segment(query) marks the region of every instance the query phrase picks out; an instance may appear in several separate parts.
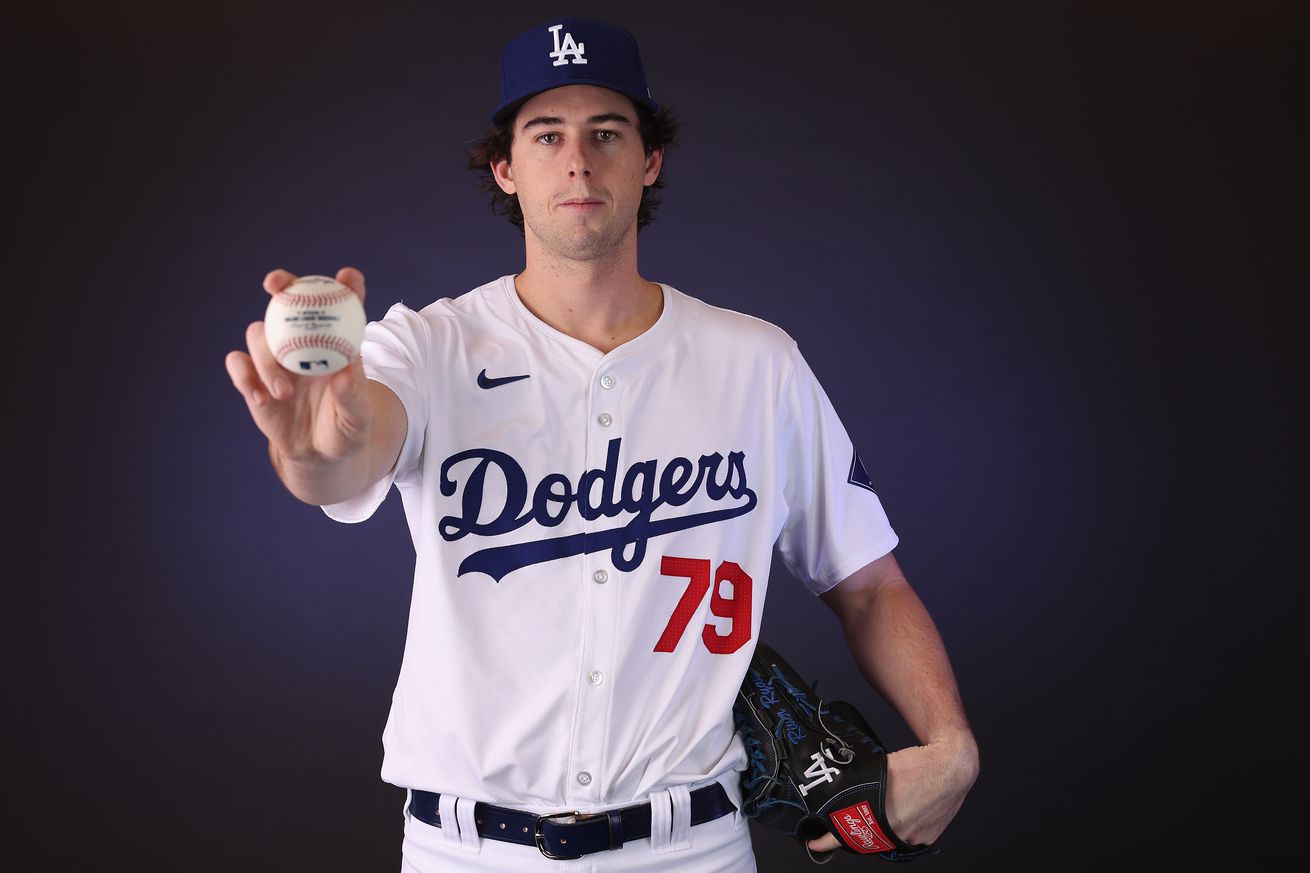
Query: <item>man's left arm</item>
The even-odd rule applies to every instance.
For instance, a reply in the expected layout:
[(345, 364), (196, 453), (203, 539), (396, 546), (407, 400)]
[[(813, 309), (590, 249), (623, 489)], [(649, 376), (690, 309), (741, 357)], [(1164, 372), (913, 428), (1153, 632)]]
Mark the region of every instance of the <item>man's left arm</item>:
[[(888, 755), (887, 815), (894, 832), (908, 843), (934, 843), (956, 815), (979, 773), (979, 750), (968, 723), (944, 643), (924, 605), (912, 589), (891, 552), (860, 569), (821, 596), (838, 617), (857, 665), (875, 690), (898, 712), (920, 743)], [(816, 853), (838, 848), (837, 838), (829, 834), (808, 843)]]

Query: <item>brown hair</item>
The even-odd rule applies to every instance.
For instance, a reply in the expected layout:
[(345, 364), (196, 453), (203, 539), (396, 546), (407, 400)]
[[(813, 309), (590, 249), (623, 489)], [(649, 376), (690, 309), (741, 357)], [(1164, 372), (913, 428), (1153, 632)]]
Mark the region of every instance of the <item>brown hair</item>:
[[(507, 194), (497, 184), (491, 170), (493, 163), (510, 159), (514, 119), (512, 118), (505, 124), (488, 128), (480, 139), (469, 143), (466, 151), (468, 168), (475, 171), (479, 178), (479, 189), (491, 195), (490, 207), (493, 213), (503, 215), (523, 233), (524, 229), (523, 215), (516, 195)], [(667, 107), (654, 112), (643, 105), (634, 103), (645, 154), (649, 155), (656, 150), (666, 150), (673, 145), (680, 126)], [(637, 225), (639, 231), (651, 222), (660, 197), (656, 189), (664, 188), (663, 172), (652, 185), (644, 187), (638, 210)]]

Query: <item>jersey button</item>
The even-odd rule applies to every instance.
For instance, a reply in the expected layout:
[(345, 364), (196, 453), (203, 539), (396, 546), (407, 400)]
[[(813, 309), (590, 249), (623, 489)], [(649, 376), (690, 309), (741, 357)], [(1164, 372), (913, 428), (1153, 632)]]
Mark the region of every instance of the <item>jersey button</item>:
[(597, 417), (597, 422), (603, 427), (609, 427), (613, 422), (612, 416), (608, 413), (602, 413)]
[(603, 388), (610, 389), (614, 387), (616, 383), (615, 377), (607, 373), (600, 378), (600, 383)]
[(584, 786), (589, 785), (592, 781), (592, 777), (590, 773), (586, 771), (578, 772), (577, 779), (578, 783)]
[(598, 670), (593, 670), (588, 674), (587, 678), (590, 684), (594, 686), (598, 686), (602, 684), (604, 677), (602, 672)]
[(608, 575), (607, 571), (603, 569), (600, 569), (594, 572), (593, 577), (594, 581), (599, 584), (604, 584), (608, 579)]

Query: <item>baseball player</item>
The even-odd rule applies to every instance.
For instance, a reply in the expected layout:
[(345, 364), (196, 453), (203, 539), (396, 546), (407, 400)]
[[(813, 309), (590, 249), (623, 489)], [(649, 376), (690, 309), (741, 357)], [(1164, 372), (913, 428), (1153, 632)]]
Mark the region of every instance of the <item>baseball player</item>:
[[(400, 493), (416, 552), (409, 631), (384, 738), (383, 780), (406, 789), (403, 871), (670, 870), (702, 873), (756, 870), (738, 782), (747, 760), (730, 711), (758, 638), (775, 545), (794, 576), (836, 611), (858, 664), (922, 742), (891, 755), (888, 812), (907, 841), (931, 842), (947, 827), (977, 775), (977, 753), (940, 637), (891, 554), (898, 541), (852, 442), (793, 339), (773, 324), (708, 303), (638, 273), (637, 231), (649, 216), (672, 121), (649, 91), (636, 42), (622, 29), (582, 18), (546, 22), (506, 44), (502, 56), (502, 98), (486, 141), (475, 152), (525, 241), (524, 269), (416, 310), (399, 303), (367, 328), (361, 359), (332, 377), (301, 377), (279, 369), (256, 322), (247, 330), (248, 353), (232, 352), (226, 362), (288, 490), (342, 523), (367, 520), (393, 487)], [(364, 276), (346, 267), (336, 277), (364, 296)], [(276, 269), (263, 283), (275, 295), (294, 278)], [(836, 847), (828, 835), (811, 845), (819, 852)]]

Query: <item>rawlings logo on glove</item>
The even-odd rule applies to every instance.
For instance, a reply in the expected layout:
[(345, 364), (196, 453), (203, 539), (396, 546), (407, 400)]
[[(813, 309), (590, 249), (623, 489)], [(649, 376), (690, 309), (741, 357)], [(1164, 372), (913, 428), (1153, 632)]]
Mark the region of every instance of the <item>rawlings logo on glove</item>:
[[(758, 644), (734, 708), (734, 718), (750, 757), (742, 776), (743, 812), (768, 829), (781, 831), (805, 843), (826, 833), (834, 833), (844, 849), (859, 854), (876, 854), (890, 861), (909, 860), (931, 850), (931, 846), (908, 844), (895, 835), (886, 818), (887, 751), (862, 715), (846, 701), (824, 703), (785, 660), (767, 645)], [(831, 853), (816, 855), (807, 848), (811, 858), (819, 864), (831, 859)]]

